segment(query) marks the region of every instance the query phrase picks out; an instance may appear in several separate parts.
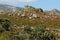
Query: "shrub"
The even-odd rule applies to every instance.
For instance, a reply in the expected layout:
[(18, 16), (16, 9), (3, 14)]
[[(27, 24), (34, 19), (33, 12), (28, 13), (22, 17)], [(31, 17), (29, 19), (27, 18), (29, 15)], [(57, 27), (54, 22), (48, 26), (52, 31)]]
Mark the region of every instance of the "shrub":
[(28, 33), (30, 33), (32, 31), (31, 27), (24, 27), (24, 31)]
[(9, 31), (10, 24), (9, 23), (5, 23), (1, 26), (7, 31)]

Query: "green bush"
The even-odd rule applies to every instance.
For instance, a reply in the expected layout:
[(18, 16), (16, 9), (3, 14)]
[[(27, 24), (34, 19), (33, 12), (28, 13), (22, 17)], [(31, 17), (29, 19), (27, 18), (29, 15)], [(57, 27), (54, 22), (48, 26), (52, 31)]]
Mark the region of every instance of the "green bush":
[(30, 33), (32, 31), (31, 27), (24, 27), (24, 31), (28, 33)]
[(7, 31), (9, 31), (10, 24), (9, 23), (5, 23), (1, 26)]

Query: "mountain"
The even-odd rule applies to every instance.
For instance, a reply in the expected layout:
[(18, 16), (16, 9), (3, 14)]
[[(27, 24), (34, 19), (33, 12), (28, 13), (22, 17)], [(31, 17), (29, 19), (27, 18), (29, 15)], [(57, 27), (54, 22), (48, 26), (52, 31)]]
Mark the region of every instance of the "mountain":
[(9, 6), (11, 5), (0, 4), (0, 12), (16, 12), (14, 11), (21, 9), (19, 7)]
[[(43, 9), (39, 8), (35, 8), (31, 6), (29, 6), (27, 5), (22, 8), (9, 5), (1, 4), (0, 5), (0, 14), (7, 12), (17, 12), (15, 13), (21, 16), (26, 16), (33, 17), (37, 17), (42, 16), (39, 14), (44, 14), (44, 12), (50, 14), (56, 15), (60, 15), (60, 11), (57, 9), (53, 9), (48, 11), (47, 9), (47, 11), (43, 11)], [(11, 13), (8, 15), (12, 15)], [(12, 14), (14, 15), (16, 14)]]
[(60, 10), (56, 9), (53, 9), (49, 11), (44, 11), (47, 13), (56, 15), (60, 15)]
[(37, 8), (30, 6), (24, 6), (20, 11), (19, 9), (19, 13), (16, 13), (19, 15), (23, 17), (27, 17), (31, 18), (35, 17), (34, 18), (40, 17), (40, 14), (43, 14), (43, 9), (39, 8)]

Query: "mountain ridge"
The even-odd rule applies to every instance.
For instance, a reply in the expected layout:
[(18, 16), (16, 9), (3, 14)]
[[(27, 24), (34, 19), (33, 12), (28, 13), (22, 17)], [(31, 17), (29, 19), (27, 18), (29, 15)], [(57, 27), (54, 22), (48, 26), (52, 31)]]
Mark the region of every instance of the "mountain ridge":
[[(18, 7), (17, 7), (9, 5), (4, 4), (0, 4), (0, 13), (3, 12), (14, 12), (18, 10), (23, 11), (21, 10), (26, 11), (30, 11), (30, 12), (35, 10), (44, 12), (47, 13), (51, 14), (60, 15), (60, 10), (56, 9), (54, 9), (47, 11), (49, 10), (46, 11), (40, 8), (35, 8), (31, 6), (27, 6), (29, 5), (22, 7), (24, 8)], [(37, 9), (38, 9), (39, 10), (37, 10)]]

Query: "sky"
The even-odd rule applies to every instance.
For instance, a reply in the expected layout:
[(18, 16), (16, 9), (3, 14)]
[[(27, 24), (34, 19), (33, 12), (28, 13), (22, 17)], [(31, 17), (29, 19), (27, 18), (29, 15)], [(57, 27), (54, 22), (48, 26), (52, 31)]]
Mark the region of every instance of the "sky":
[(18, 7), (23, 7), (27, 5), (32, 6), (37, 8), (41, 8), (45, 10), (46, 10), (59, 9), (60, 11), (60, 0), (0, 0), (0, 4), (6, 4)]

